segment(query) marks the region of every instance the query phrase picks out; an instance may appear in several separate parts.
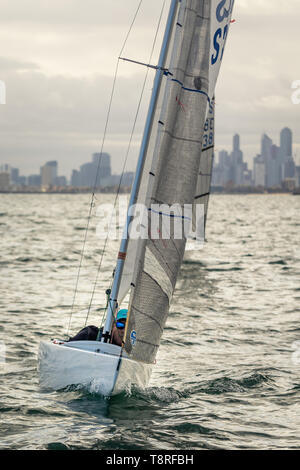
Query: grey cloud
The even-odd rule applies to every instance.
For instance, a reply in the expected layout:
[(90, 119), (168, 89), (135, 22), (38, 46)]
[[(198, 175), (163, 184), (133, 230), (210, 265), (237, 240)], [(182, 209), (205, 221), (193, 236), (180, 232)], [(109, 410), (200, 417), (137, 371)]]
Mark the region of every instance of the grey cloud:
[[(20, 1), (12, 0), (1, 0), (0, 5), (1, 13), (0, 18), (0, 22), (6, 24), (11, 23), (34, 24), (43, 26), (47, 25), (64, 25), (65, 28), (75, 27), (93, 27), (98, 29), (103, 26), (107, 27), (108, 25), (112, 28), (117, 28), (121, 25), (128, 26), (139, 4), (139, 0), (130, 1), (118, 0), (79, 0), (24, 0)], [(149, 19), (153, 14), (153, 10), (159, 10), (164, 2), (159, 0), (155, 2), (144, 1), (140, 10), (141, 13), (136, 24), (149, 26)]]
[[(71, 170), (90, 158), (90, 154), (100, 148), (116, 59), (139, 1), (109, 0), (21, 0), (0, 0), (0, 42), (2, 46), (0, 64), (0, 79), (7, 82), (7, 104), (0, 107), (0, 163), (7, 162), (19, 167), (27, 173), (38, 171), (40, 165), (50, 158), (59, 160), (60, 172), (69, 175)], [(240, 0), (235, 2), (234, 17), (237, 21), (232, 25), (216, 92), (217, 106), (217, 149), (230, 147), (233, 133), (239, 132), (246, 155), (250, 160), (259, 150), (261, 134), (267, 131), (277, 144), (280, 128), (287, 126), (292, 127), (295, 142), (300, 147), (300, 139), (298, 127), (300, 107), (291, 104), (291, 83), (300, 77), (298, 55), (300, 2), (296, 0)], [(128, 140), (144, 72), (142, 68), (122, 65), (105, 149), (114, 155), (114, 170), (119, 171)], [(163, 0), (145, 1), (125, 51), (125, 55), (143, 61), (147, 61)], [(147, 92), (135, 137), (129, 165), (133, 169), (152, 83), (150, 79), (147, 86)]]
[[(9, 69), (3, 74), (7, 87), (7, 104), (1, 108), (1, 138), (0, 149), (2, 162), (10, 163), (15, 166), (26, 167), (26, 173), (37, 173), (41, 165), (49, 158), (60, 160), (60, 171), (69, 174), (72, 169), (89, 160), (92, 153), (100, 150), (112, 83), (111, 76), (96, 76), (88, 78), (57, 76), (49, 77), (36, 70), (22, 71), (22, 64), (15, 63), (13, 69)], [(141, 89), (144, 76), (139, 73), (134, 80), (121, 76), (117, 83), (105, 149), (114, 155), (114, 169), (119, 172), (122, 165), (139, 97), (137, 92)], [(142, 131), (142, 118), (136, 129), (135, 141), (139, 139)], [(129, 168), (133, 169), (136, 155), (133, 144), (133, 150), (129, 164)], [(141, 114), (145, 116), (146, 94)], [(151, 86), (149, 81), (147, 89), (149, 95)]]
[(35, 63), (16, 60), (8, 57), (0, 57), (0, 70), (3, 77), (5, 73), (10, 72), (21, 72), (31, 70), (38, 70), (39, 66)]

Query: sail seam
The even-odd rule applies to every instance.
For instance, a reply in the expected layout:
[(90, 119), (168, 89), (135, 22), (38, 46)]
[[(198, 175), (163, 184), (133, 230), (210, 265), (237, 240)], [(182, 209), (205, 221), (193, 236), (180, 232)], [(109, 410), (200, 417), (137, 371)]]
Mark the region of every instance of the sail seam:
[(189, 7), (186, 7), (186, 11), (187, 10), (193, 13), (194, 13), (197, 18), (200, 18), (204, 20), (210, 20), (210, 18), (208, 17), (203, 16), (205, 15), (200, 15), (197, 11)]
[(147, 274), (156, 282), (157, 282), (160, 288), (167, 296), (170, 302), (172, 297), (173, 291), (173, 286), (170, 278), (167, 273), (165, 268), (161, 264), (158, 259), (150, 249), (146, 247), (146, 250), (143, 270)]
[(203, 75), (204, 76), (197, 74), (189, 73), (189, 72), (184, 70), (184, 69), (180, 67), (175, 67), (177, 68), (173, 68), (173, 74), (172, 72), (173, 77), (176, 71), (180, 72), (187, 78), (193, 78), (191, 79), (199, 78), (204, 81), (208, 83), (208, 81), (207, 77)]
[(205, 95), (209, 103), (211, 103), (211, 101), (207, 93), (207, 92), (200, 90), (189, 88), (185, 87), (184, 84), (177, 79), (171, 79), (171, 81), (175, 82), (181, 85), (182, 89), (185, 91), (196, 93), (202, 94)]
[(211, 146), (206, 148), (202, 150), (202, 154), (203, 153), (214, 148), (214, 145)]
[(191, 218), (186, 216), (182, 216), (173, 214), (170, 213), (170, 214), (165, 213), (161, 211), (157, 211), (151, 208), (149, 208), (148, 211), (153, 212), (160, 215), (167, 216), (173, 218), (179, 218), (189, 220), (191, 220)]
[(159, 345), (154, 344), (146, 341), (144, 340), (138, 339), (137, 337), (136, 341), (138, 342), (152, 346), (154, 348), (159, 348)]
[[(152, 316), (141, 311), (137, 308), (134, 306), (131, 307), (139, 313), (147, 317), (152, 319), (152, 320), (156, 322), (161, 330), (162, 332), (163, 330), (163, 329), (158, 320), (154, 317), (152, 317)], [(147, 274), (146, 272), (145, 274)], [(151, 277), (150, 275), (149, 277)]]
[[(162, 287), (156, 279), (150, 274), (146, 271), (144, 270), (143, 272), (158, 286), (163, 293), (167, 298), (168, 298), (169, 304), (171, 300), (168, 295), (163, 289)], [(151, 318), (155, 319), (152, 317), (151, 317)], [(171, 281), (170, 282), (171, 284)]]
[[(166, 265), (169, 269), (173, 277), (173, 273), (171, 268), (165, 259), (163, 254), (159, 251), (153, 240), (150, 238), (151, 243), (152, 241), (152, 246), (155, 247), (161, 257), (164, 261)], [(171, 239), (168, 241), (171, 241), (180, 259), (181, 256), (178, 250), (176, 245), (175, 240)], [(156, 203), (162, 205), (166, 203), (164, 201), (160, 201), (157, 199), (152, 197), (151, 200)], [(164, 219), (162, 217), (162, 223), (164, 223)]]
[(208, 193), (204, 193), (195, 197), (195, 200), (200, 198), (203, 197), (210, 195), (210, 192), (206, 192)]
[(198, 140), (190, 139), (185, 138), (176, 136), (169, 131), (168, 130), (164, 130), (165, 133), (169, 135), (173, 139), (185, 142), (190, 142), (200, 144), (202, 143), (202, 140)]
[[(150, 239), (150, 240), (152, 243), (152, 248), (154, 248), (157, 252), (157, 253), (163, 261), (166, 266), (170, 272), (173, 277), (174, 275), (174, 274), (169, 264), (165, 259), (155, 243), (154, 244), (154, 240)], [(155, 257), (154, 253), (153, 254)]]

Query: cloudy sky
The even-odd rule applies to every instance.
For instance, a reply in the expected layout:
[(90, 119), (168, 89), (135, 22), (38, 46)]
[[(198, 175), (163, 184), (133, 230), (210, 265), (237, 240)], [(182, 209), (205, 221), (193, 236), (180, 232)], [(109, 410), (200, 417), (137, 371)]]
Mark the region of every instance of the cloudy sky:
[[(0, 80), (5, 82), (7, 91), (6, 104), (0, 106), (0, 164), (7, 163), (20, 168), (23, 174), (39, 173), (40, 166), (50, 159), (59, 160), (59, 174), (70, 176), (71, 170), (90, 160), (92, 153), (100, 150), (116, 61), (138, 4), (139, 0), (32, 0), (0, 0)], [(291, 104), (292, 82), (300, 80), (299, 41), (300, 0), (236, 0), (233, 17), (237, 21), (232, 24), (217, 89), (217, 125), (216, 150), (230, 149), (233, 134), (239, 132), (246, 159), (250, 162), (259, 151), (261, 135), (266, 132), (278, 145), (280, 129), (287, 126), (292, 129), (294, 137), (294, 150), (300, 161), (300, 131), (299, 127), (300, 105)], [(145, 73), (144, 67), (123, 63), (120, 67), (107, 137), (104, 149), (112, 155), (114, 173), (121, 169)], [(159, 17), (164, 0), (145, 0), (124, 51), (124, 56), (147, 62)], [(151, 88), (153, 75), (150, 74), (127, 168), (133, 171)], [(157, 56), (161, 38), (159, 34), (153, 62)], [(166, 0), (164, 22), (170, 0)]]

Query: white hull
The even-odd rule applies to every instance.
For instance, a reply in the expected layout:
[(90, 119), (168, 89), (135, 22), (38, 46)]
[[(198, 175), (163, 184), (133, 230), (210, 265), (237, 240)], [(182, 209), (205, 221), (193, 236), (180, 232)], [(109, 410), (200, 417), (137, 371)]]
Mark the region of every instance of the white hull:
[(78, 385), (85, 386), (92, 390), (105, 396), (115, 395), (125, 390), (130, 390), (132, 385), (142, 388), (146, 387), (149, 382), (152, 369), (152, 364), (146, 364), (134, 361), (128, 358), (124, 357), (124, 351), (121, 357), (121, 348), (117, 346), (93, 341), (80, 341), (67, 343), (57, 341), (53, 342), (40, 342), (38, 365), (40, 380), (40, 386), (46, 389), (59, 390), (71, 385)]

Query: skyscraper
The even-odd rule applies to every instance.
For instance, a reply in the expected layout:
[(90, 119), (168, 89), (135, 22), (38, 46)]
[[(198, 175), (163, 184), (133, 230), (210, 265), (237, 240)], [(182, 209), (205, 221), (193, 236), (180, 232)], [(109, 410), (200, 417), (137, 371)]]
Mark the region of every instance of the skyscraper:
[(96, 174), (97, 170), (96, 165), (93, 164), (95, 163), (89, 162), (80, 166), (80, 186), (87, 187), (94, 187), (95, 183)]
[(264, 186), (268, 187), (272, 187), (273, 185), (273, 180), (271, 175), (273, 174), (273, 166), (272, 151), (273, 143), (271, 139), (265, 134), (262, 136), (261, 143), (261, 155), (265, 165), (265, 181)]
[(41, 168), (41, 185), (44, 186), (49, 186), (55, 184), (55, 181), (57, 177), (57, 168), (58, 166), (57, 161), (49, 161), (42, 167)]
[(14, 184), (18, 184), (19, 180), (19, 169), (17, 168), (11, 168), (10, 171), (11, 182)]
[(243, 175), (245, 167), (243, 160), (243, 153), (240, 149), (240, 137), (237, 133), (233, 138), (233, 152), (231, 153), (231, 157), (233, 168), (233, 179), (235, 184), (239, 186), (244, 184), (243, 183)]
[(282, 179), (289, 178), (293, 178), (295, 175), (295, 163), (293, 158), (292, 143), (293, 138), (292, 131), (288, 128), (283, 128), (280, 134), (280, 147), (281, 169)]
[(72, 181), (72, 186), (93, 187), (99, 187), (107, 185), (107, 182), (111, 176), (111, 158), (109, 154), (105, 153), (94, 153), (93, 156), (92, 161), (84, 164), (80, 166), (80, 171), (73, 170), (71, 181)]
[(101, 178), (106, 178), (111, 176), (111, 158), (109, 154), (105, 153), (99, 154), (101, 153), (94, 153), (93, 156), (93, 163), (98, 167), (99, 164), (99, 173)]
[(290, 157), (292, 157), (292, 132), (289, 128), (285, 128), (281, 130), (280, 137), (280, 147), (282, 162), (283, 164)]
[(276, 145), (272, 145), (271, 150), (271, 159), (269, 163), (269, 173), (268, 178), (269, 186), (272, 187), (279, 187), (281, 184), (281, 166), (280, 149), (281, 148)]
[(254, 159), (253, 172), (254, 184), (256, 187), (261, 186), (259, 187), (263, 187), (265, 186), (266, 172), (266, 168), (264, 159), (262, 155), (257, 155)]
[(235, 136), (234, 134), (233, 141), (233, 151), (240, 151), (240, 137), (237, 133)]
[(41, 175), (40, 175), (33, 174), (28, 176), (28, 186), (35, 187), (39, 187), (41, 184)]
[(0, 172), (0, 191), (5, 191), (9, 190), (10, 184), (10, 173), (8, 172), (2, 171), (4, 172)]
[(80, 187), (80, 172), (78, 170), (74, 170), (72, 171), (71, 182), (71, 186), (76, 187)]
[(234, 169), (232, 165), (231, 158), (228, 153), (227, 151), (223, 150), (219, 152), (219, 163), (218, 168), (219, 174), (218, 181), (218, 185), (223, 186), (225, 187), (229, 182), (233, 182), (234, 178)]

